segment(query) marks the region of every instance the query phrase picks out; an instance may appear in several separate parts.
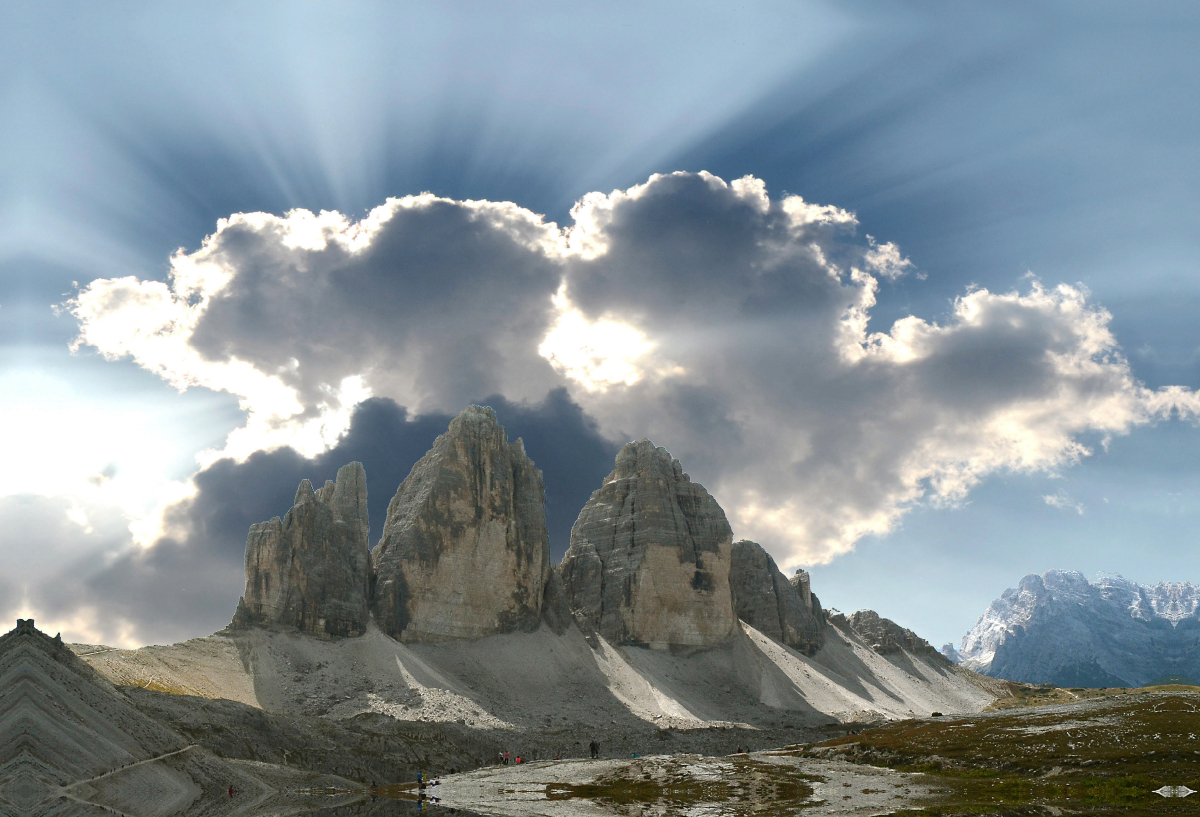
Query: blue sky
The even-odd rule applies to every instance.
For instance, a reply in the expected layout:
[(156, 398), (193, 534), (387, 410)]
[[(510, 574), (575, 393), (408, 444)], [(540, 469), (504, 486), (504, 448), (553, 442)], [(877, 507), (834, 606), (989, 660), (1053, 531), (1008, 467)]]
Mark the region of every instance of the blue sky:
[[(252, 513), (281, 514), (299, 476), (320, 477), (367, 432), (350, 422), (357, 394), (393, 420), (379, 441), (403, 459), (464, 402), (492, 397), (507, 425), (546, 435), (544, 465), (557, 518), (603, 476), (612, 445), (649, 434), (717, 495), (739, 535), (755, 535), (788, 567), (809, 564), (822, 602), (847, 611), (870, 606), (938, 643), (958, 640), (992, 599), (1026, 573), (1056, 568), (1119, 573), (1140, 582), (1193, 580), (1200, 438), (1191, 420), (1129, 415), (1134, 388), (1200, 387), (1199, 185), (1197, 13), (1183, 4), (790, 2), (727, 4), (339, 4), (123, 4), (8, 7), (3, 11), (0, 142), (0, 391), (9, 430), (0, 490), (0, 551), (15, 568), (0, 577), (0, 608), (34, 615), (73, 637), (140, 643), (204, 634), (227, 621), (240, 590), (237, 531)], [(96, 282), (166, 282), (177, 248), (191, 259), (234, 213), (339, 210), (353, 223), (390, 198), (426, 192), (455, 201), (508, 202), (566, 228), (576, 201), (595, 191), (633, 227), (609, 235), (607, 262), (520, 256), (468, 275), (461, 221), (420, 221), (420, 236), (446, 230), (445, 251), (425, 250), (427, 267), (465, 276), (454, 299), (391, 255), (361, 275), (404, 308), (376, 326), (374, 345), (339, 334), (358, 314), (310, 319), (341, 357), (275, 316), (270, 337), (239, 316), (266, 303), (286, 303), (287, 270), (157, 358), (113, 335), (69, 349), (84, 328), (130, 328), (133, 313), (61, 306)], [(879, 270), (863, 338), (912, 315), (926, 328), (963, 326), (955, 301), (978, 291), (1023, 297), (1009, 306), (1057, 318), (1026, 334), (943, 333), (945, 362), (913, 382), (881, 373), (849, 377), (818, 354), (835, 323), (804, 317), (826, 296), (829, 311), (862, 295), (852, 281), (750, 322), (723, 307), (743, 266), (765, 263), (738, 242), (741, 229), (777, 236), (774, 216), (737, 228), (724, 214), (758, 195), (691, 181), (647, 186), (641, 197), (612, 198), (657, 174), (704, 170), (727, 183), (752, 175), (776, 206), (792, 195), (856, 215), (853, 232), (831, 225), (815, 239), (845, 270), (873, 246), (893, 243), (909, 264), (897, 276)], [(571, 282), (571, 309), (607, 343), (644, 342), (650, 352), (609, 351), (642, 379), (597, 389), (531, 351), (499, 368), (467, 363), (454, 345), (472, 325), (496, 326), (496, 355), (536, 345), (555, 323), (540, 324), (559, 274)], [(328, 422), (305, 437), (228, 436), (265, 409), (209, 363), (248, 359), (270, 374), (294, 345), (297, 371), (278, 375), (311, 397), (371, 368), (363, 389), (304, 403)], [(1068, 357), (1107, 330), (1102, 390), (1125, 408), (1081, 409), (1086, 400), (1016, 364), (1098, 313), (1107, 317), (1059, 350)], [(987, 443), (1006, 389), (1064, 419), (1022, 429), (1024, 443), (1049, 446), (1024, 460)], [(1032, 302), (1034, 284), (1083, 292), (1083, 314)], [(220, 477), (263, 492), (248, 508), (221, 506)], [(164, 615), (155, 582), (176, 588), (178, 614)], [(950, 472), (970, 475), (961, 491), (930, 488)], [(164, 357), (199, 350), (190, 362), (164, 374)], [(805, 454), (806, 434), (845, 448)], [(170, 530), (161, 511), (182, 501), (181, 524)], [(1068, 456), (1055, 433), (1086, 446), (1087, 456)], [(247, 276), (254, 257), (222, 256)], [(556, 449), (588, 451), (573, 467)], [(910, 477), (926, 487), (916, 495), (897, 488)], [(383, 503), (397, 486), (370, 484)], [(455, 376), (431, 381), (432, 361)], [(692, 267), (671, 265), (696, 250)]]

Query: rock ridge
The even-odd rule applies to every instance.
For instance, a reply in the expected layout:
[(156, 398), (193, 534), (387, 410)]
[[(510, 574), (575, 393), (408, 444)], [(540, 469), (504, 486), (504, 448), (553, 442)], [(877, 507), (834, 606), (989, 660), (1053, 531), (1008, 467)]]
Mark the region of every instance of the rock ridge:
[(722, 644), (737, 635), (739, 617), (772, 639), (812, 656), (823, 645), (826, 616), (804, 570), (787, 580), (764, 549), (751, 541), (732, 542), (732, 531), (719, 504), (668, 452), (647, 440), (629, 443), (617, 454), (613, 470), (582, 509), (561, 566), (552, 565), (545, 522), (543, 478), (519, 439), (510, 443), (493, 410), (475, 405), (460, 413), (411, 471), (392, 497), (378, 547), (369, 551), (366, 475), (361, 463), (349, 463), (318, 491), (303, 479), (288, 514), (251, 526), (246, 542), (246, 588), (230, 627), (281, 626), (327, 638), (363, 635), (371, 618), (390, 636), (409, 642), (469, 640), (546, 625), (560, 635), (574, 624), (596, 648), (600, 634), (612, 644), (676, 650)]
[(928, 642), (912, 631), (870, 610), (857, 611), (849, 616), (839, 613), (829, 617), (829, 622), (842, 629), (848, 629), (859, 635), (879, 655), (893, 655), (905, 651), (931, 658), (940, 663), (951, 664), (950, 660)]

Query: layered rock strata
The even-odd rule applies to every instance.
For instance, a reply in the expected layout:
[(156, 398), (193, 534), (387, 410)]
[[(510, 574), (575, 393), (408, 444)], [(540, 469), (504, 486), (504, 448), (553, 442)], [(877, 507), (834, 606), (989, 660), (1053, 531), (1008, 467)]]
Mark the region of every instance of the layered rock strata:
[(245, 557), (246, 588), (233, 621), (234, 627), (265, 623), (278, 624), (321, 636), (359, 636), (365, 631), (369, 615), (370, 558), (369, 554), (366, 477), (361, 463), (353, 462), (339, 469), (336, 480), (315, 491), (307, 479), (300, 483), (292, 509), (284, 517), (253, 525), (249, 532)]
[(812, 656), (824, 643), (824, 615), (818, 599), (811, 593), (808, 574), (799, 570), (790, 582), (778, 568), (770, 555), (758, 543), (743, 540), (733, 544), (729, 579), (737, 617), (769, 637)]
[(738, 628), (729, 584), (732, 532), (721, 508), (702, 486), (693, 482), (668, 452), (645, 439), (625, 445), (617, 455), (614, 469), (587, 502), (573, 528), (569, 548), (559, 569), (568, 604), (585, 627), (591, 627), (611, 643), (647, 646), (656, 649), (705, 646), (724, 642), (733, 636)]
[[(539, 626), (551, 571), (542, 476), (526, 453), (520, 438), (511, 444), (491, 408), (472, 406), (457, 416), (401, 484), (388, 509), (383, 535), (371, 558), (374, 571), (373, 609), (377, 623), (390, 635), (404, 641), (434, 641), (475, 638)], [(549, 586), (554, 604), (557, 586)]]

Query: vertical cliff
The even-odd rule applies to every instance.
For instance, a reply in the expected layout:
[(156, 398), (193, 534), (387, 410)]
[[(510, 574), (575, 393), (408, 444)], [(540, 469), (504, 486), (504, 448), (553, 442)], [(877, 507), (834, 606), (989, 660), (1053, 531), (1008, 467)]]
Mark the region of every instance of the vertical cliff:
[(767, 636), (811, 655), (824, 644), (824, 615), (819, 602), (811, 592), (808, 574), (799, 570), (791, 582), (782, 574), (769, 554), (757, 543), (743, 540), (733, 544), (730, 574), (730, 582), (737, 616)]
[(729, 584), (732, 532), (721, 508), (701, 485), (694, 483), (667, 451), (646, 440), (625, 445), (617, 455), (615, 469), (587, 502), (572, 530), (570, 547), (560, 569), (569, 606), (610, 642), (647, 646), (657, 649), (709, 645), (726, 641), (735, 634), (737, 626)]
[(479, 637), (538, 626), (551, 571), (548, 537), (545, 524), (543, 476), (526, 454), (521, 440), (510, 443), (493, 410), (473, 405), (458, 415), (401, 484), (388, 509), (383, 536), (371, 556), (375, 577), (373, 608), (377, 623), (392, 636), (407, 641), (432, 641)]
[(264, 623), (283, 625), (321, 636), (355, 636), (364, 633), (367, 624), (370, 563), (369, 557), (366, 476), (361, 463), (354, 462), (338, 470), (337, 479), (315, 492), (307, 479), (300, 483), (292, 509), (285, 516), (251, 526), (246, 551), (246, 589), (234, 618), (233, 627)]

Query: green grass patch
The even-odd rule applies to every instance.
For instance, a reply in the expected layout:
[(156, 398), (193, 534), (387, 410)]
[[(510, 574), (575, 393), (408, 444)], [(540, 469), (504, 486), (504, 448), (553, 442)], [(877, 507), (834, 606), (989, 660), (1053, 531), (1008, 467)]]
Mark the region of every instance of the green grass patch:
[(1106, 814), (1119, 815), (1200, 814), (1200, 793), (1186, 798), (1164, 798), (1153, 792), (1163, 786), (1186, 786), (1200, 791), (1200, 694), (1191, 686), (1169, 685), (1140, 690), (1063, 690), (1028, 688), (1027, 696), (1058, 699), (1063, 693), (1073, 698), (1070, 704), (1051, 711), (1012, 708), (980, 717), (906, 721), (807, 747), (797, 753), (929, 774), (938, 793), (936, 800), (923, 805), (925, 814)]

